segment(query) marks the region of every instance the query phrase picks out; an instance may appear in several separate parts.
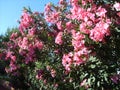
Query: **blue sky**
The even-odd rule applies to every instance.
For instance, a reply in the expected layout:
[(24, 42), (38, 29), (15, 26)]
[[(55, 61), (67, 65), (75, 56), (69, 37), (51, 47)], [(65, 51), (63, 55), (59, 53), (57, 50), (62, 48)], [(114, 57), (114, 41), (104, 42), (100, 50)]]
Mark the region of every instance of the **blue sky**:
[(5, 33), (7, 28), (9, 27), (10, 28), (18, 26), (17, 19), (18, 21), (22, 13), (23, 7), (30, 7), (32, 11), (37, 11), (41, 12), (45, 10), (44, 9), (45, 4), (47, 4), (49, 2), (53, 2), (54, 4), (58, 4), (56, 3), (60, 0), (0, 0), (0, 34), (4, 34)]

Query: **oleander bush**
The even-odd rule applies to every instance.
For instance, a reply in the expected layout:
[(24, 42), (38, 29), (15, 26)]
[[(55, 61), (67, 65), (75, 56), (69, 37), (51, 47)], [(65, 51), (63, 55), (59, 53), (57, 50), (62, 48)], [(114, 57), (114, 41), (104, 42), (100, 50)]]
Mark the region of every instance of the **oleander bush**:
[(21, 82), (24, 87), (19, 87), (20, 89), (37, 90), (97, 90), (120, 90), (120, 46), (119, 48), (120, 42), (120, 1), (114, 0), (60, 0), (57, 5), (51, 4), (53, 3), (49, 3), (45, 6), (45, 10), (43, 13), (39, 12), (32, 12), (30, 9), (24, 8), (23, 13), (19, 21), (19, 31), (14, 32), (9, 36), (9, 40), (1, 43), (3, 43), (5, 47), (1, 49), (1, 56), (7, 64), (5, 70), (9, 77), (15, 78), (15, 81)]

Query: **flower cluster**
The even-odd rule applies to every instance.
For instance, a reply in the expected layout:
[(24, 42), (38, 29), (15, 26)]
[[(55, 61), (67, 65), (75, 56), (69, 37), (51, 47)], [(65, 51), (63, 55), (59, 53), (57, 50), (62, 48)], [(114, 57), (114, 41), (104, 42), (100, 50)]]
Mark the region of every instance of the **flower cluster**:
[(109, 27), (111, 23), (110, 19), (106, 16), (107, 11), (106, 10), (104, 7), (100, 6), (99, 7), (97, 6), (93, 3), (91, 3), (91, 7), (87, 8), (85, 8), (86, 3), (84, 6), (84, 3), (81, 7), (78, 3), (80, 2), (78, 1), (74, 2), (72, 2), (72, 6), (71, 11), (72, 15), (71, 13), (70, 18), (78, 20), (80, 23), (80, 27), (79, 25), (80, 31), (81, 32), (89, 35), (91, 39), (97, 42), (99, 42), (104, 41), (104, 37), (109, 35), (110, 34), (109, 29)]
[(113, 6), (116, 10), (116, 11), (120, 11), (120, 3), (116, 2)]
[(31, 17), (26, 11), (24, 11), (22, 17), (21, 15), (20, 27), (19, 28), (22, 34), (24, 29), (25, 31), (25, 29), (30, 27), (32, 25), (33, 21), (32, 15)]
[[(38, 36), (41, 32), (39, 27), (34, 27), (36, 26), (35, 23), (40, 25), (42, 24), (39, 20), (35, 22), (32, 21), (35, 21), (36, 17), (41, 16), (37, 13), (33, 13), (32, 15), (27, 11), (25, 11), (21, 18), (19, 30), (20, 30), (20, 32), (16, 32), (11, 34), (10, 39), (10, 41), (6, 43), (7, 49), (5, 52), (6, 52), (6, 55), (5, 60), (8, 60), (10, 62), (9, 67), (6, 68), (6, 71), (10, 73), (17, 72), (17, 69), (18, 71), (20, 67), (21, 69), (20, 63), (27, 64), (32, 63), (30, 62), (34, 62), (36, 61), (38, 57), (37, 52), (42, 50), (44, 46), (44, 44), (42, 40)], [(33, 26), (33, 27), (30, 26), (34, 25)], [(33, 15), (34, 17), (31, 16)], [(20, 57), (22, 58), (19, 58)]]
[[(109, 17), (107, 17), (107, 11), (104, 7), (95, 5), (92, 0), (82, 0), (82, 5), (78, 4), (81, 2), (78, 0), (70, 0), (70, 7), (71, 5), (70, 11), (61, 12), (64, 14), (61, 14), (60, 11), (62, 11), (61, 4), (62, 4), (64, 6), (67, 4), (63, 3), (63, 4), (61, 3), (58, 7), (53, 8), (51, 3), (50, 5), (50, 3), (46, 5), (45, 9), (45, 13), (46, 21), (52, 24), (54, 24), (58, 27), (57, 28), (53, 30), (58, 32), (55, 38), (55, 43), (61, 45), (64, 43), (62, 37), (63, 37), (63, 33), (71, 33), (72, 35), (72, 45), (74, 48), (73, 52), (73, 56), (70, 58), (69, 57), (69, 53), (68, 55), (63, 55), (63, 60), (62, 58), (63, 66), (68, 70), (70, 70), (70, 67), (73, 63), (76, 67), (77, 64), (78, 66), (87, 60), (90, 53), (90, 50), (87, 49), (89, 48), (85, 46), (85, 36), (88, 35), (90, 39), (91, 39), (96, 42), (104, 42), (105, 37), (110, 35), (110, 31), (109, 28), (111, 24)], [(90, 7), (86, 8), (86, 5), (89, 5), (87, 4), (91, 5)], [(74, 23), (74, 20), (78, 21), (76, 22), (78, 23)], [(69, 21), (69, 22), (67, 21), (68, 19)], [(77, 30), (75, 29), (76, 27), (77, 29)], [(67, 58), (69, 58), (70, 59), (66, 59)], [(52, 16), (54, 17), (51, 17)]]

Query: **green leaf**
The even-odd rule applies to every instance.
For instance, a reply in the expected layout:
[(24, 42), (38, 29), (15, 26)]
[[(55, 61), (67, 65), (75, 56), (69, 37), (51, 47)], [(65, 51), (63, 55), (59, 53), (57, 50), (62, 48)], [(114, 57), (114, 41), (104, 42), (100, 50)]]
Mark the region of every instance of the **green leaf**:
[(98, 81), (97, 84), (98, 87), (100, 87), (100, 81)]
[(91, 65), (91, 67), (93, 70), (96, 66), (97, 65)]
[(90, 77), (87, 81), (89, 82), (87, 82), (90, 86), (91, 84), (91, 78)]
[(119, 30), (116, 26), (115, 30), (118, 32), (120, 32), (120, 28)]

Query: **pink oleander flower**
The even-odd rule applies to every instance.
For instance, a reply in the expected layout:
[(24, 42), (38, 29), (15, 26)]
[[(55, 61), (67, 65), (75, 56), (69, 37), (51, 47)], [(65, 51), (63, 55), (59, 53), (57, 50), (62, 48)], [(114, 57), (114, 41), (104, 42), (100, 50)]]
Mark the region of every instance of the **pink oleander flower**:
[(9, 68), (10, 72), (12, 72), (18, 69), (19, 68), (15, 63), (11, 61), (9, 66), (11, 67)]
[(70, 21), (66, 23), (66, 28), (68, 31), (69, 33), (71, 31), (74, 26), (74, 23), (73, 25), (71, 21)]
[(59, 54), (59, 52), (60, 54), (59, 49), (58, 49), (54, 50), (54, 52), (55, 54)]
[(30, 62), (34, 62), (35, 60), (36, 55), (35, 52), (34, 48), (30, 47), (28, 48), (28, 52), (25, 56), (25, 63), (28, 64)]
[[(109, 20), (106, 20), (106, 22), (101, 21), (97, 23), (95, 27), (90, 31), (90, 38), (97, 42), (102, 41), (104, 41), (105, 36), (106, 36), (110, 35), (110, 31), (109, 28), (110, 24)], [(107, 21), (108, 21), (108, 22), (107, 23)]]
[(45, 78), (43, 81), (44, 85), (47, 85), (47, 80)]
[(5, 58), (6, 60), (12, 56), (13, 52), (9, 51), (8, 51)]
[[(91, 10), (92, 10), (91, 8), (87, 9), (87, 18), (88, 18), (88, 20), (86, 20), (84, 19), (84, 21), (87, 21), (85, 23), (87, 23), (88, 26), (91, 26), (92, 22), (89, 21), (93, 21), (94, 22), (95, 21), (95, 13), (91, 13)], [(90, 9), (90, 11), (89, 10)], [(88, 24), (88, 23), (90, 23)], [(90, 25), (89, 25), (90, 24)]]
[(88, 55), (90, 51), (87, 51), (89, 50), (85, 47), (82, 47), (84, 48), (80, 48), (82, 49), (76, 52), (76, 53), (79, 57), (84, 56), (88, 56)]
[[(68, 5), (67, 4), (66, 0), (59, 0), (59, 5), (64, 7), (64, 6)], [(61, 8), (61, 7), (60, 6), (60, 8)]]
[(56, 83), (52, 85), (55, 86), (53, 87), (57, 89), (59, 85)]
[(25, 50), (21, 49), (19, 49), (19, 54), (23, 56), (25, 56), (27, 52)]
[(88, 89), (89, 85), (87, 83), (87, 79), (85, 79), (80, 83), (80, 87), (81, 86), (85, 87), (85, 89)]
[(13, 56), (12, 54), (11, 59), (14, 63), (16, 60), (16, 56)]
[(119, 12), (117, 14), (120, 18), (120, 12)]
[(78, 66), (83, 63), (84, 63), (84, 59), (83, 61), (82, 57), (78, 56), (78, 55), (75, 51), (73, 58), (73, 62), (74, 66)]
[(59, 0), (59, 4), (64, 4), (65, 0)]
[(29, 51), (28, 54), (29, 55), (32, 57), (34, 57), (35, 51), (33, 46), (29, 46), (28, 51)]
[(60, 21), (56, 23), (57, 27), (59, 30), (63, 30), (62, 21)]
[(72, 35), (72, 36), (74, 40), (79, 41), (83, 40), (85, 37), (84, 35), (79, 32), (75, 33)]
[(48, 64), (46, 67), (47, 72), (48, 71), (52, 70), (51, 69), (51, 68)]
[(30, 28), (32, 29), (28, 30), (28, 35), (32, 35), (31, 36), (35, 35), (36, 31), (36, 28)]
[(68, 72), (69, 71), (72, 70), (70, 68), (72, 64), (73, 60), (72, 59), (72, 55), (73, 57), (72, 53), (68, 53), (70, 54), (64, 54), (62, 60), (62, 64)]
[(11, 72), (9, 68), (7, 67), (5, 67), (5, 69), (6, 73), (10, 73)]
[(87, 79), (84, 79), (80, 84), (80, 86), (84, 86), (86, 83)]
[(120, 3), (116, 2), (113, 6), (116, 10), (116, 11), (120, 11)]
[(114, 82), (112, 83), (118, 84), (118, 83), (120, 80), (120, 75), (114, 75), (110, 77), (112, 78), (110, 79)]
[(96, 28), (96, 29), (91, 30), (90, 34), (90, 38), (95, 41), (98, 42), (103, 40), (104, 36), (104, 35), (100, 30)]
[(19, 47), (23, 49), (28, 49), (28, 39), (29, 38), (25, 37), (22, 39), (23, 40), (19, 42)]
[(54, 23), (54, 24), (58, 22), (60, 17), (60, 12), (54, 11), (53, 12), (49, 12), (49, 13), (46, 12), (45, 16), (45, 20), (50, 23)]
[(71, 12), (72, 14), (71, 15), (72, 19), (76, 19), (80, 21), (81, 20), (83, 20), (87, 22), (88, 20), (87, 14), (86, 10), (82, 8), (77, 6), (73, 6), (72, 10), (71, 8)]
[(37, 41), (35, 44), (36, 48), (38, 48), (40, 51), (42, 49), (44, 45), (43, 44), (41, 41)]
[(12, 33), (10, 37), (10, 40), (14, 40), (18, 35), (17, 31), (16, 33)]
[(70, 0), (71, 4), (74, 5), (78, 5), (78, 0)]
[(56, 37), (55, 39), (55, 43), (59, 45), (62, 45), (63, 41), (62, 39), (63, 33), (64, 32), (59, 32)]
[(25, 58), (25, 64), (29, 64), (30, 62), (34, 61), (34, 58), (28, 54), (27, 54)]
[(33, 22), (34, 21), (32, 17), (26, 12), (24, 12), (21, 18), (20, 24), (19, 28), (21, 33), (25, 32), (23, 30), (29, 27)]
[(37, 73), (36, 78), (42, 80), (40, 79), (44, 79), (43, 78), (44, 71), (42, 70), (38, 70)]
[(56, 71), (53, 69), (51, 69), (51, 73), (50, 71), (52, 77), (54, 78), (56, 75)]
[(86, 27), (88, 27), (87, 23), (81, 23), (80, 26), (80, 31), (86, 34), (89, 34), (90, 30)]
[(107, 12), (105, 8), (99, 7), (97, 10), (96, 15), (101, 17), (105, 17), (106, 12)]
[(82, 48), (78, 51), (74, 52), (73, 61), (74, 66), (78, 66), (83, 63), (88, 59), (90, 51), (85, 47)]
[(52, 7), (51, 3), (48, 3), (45, 7), (45, 11), (47, 12), (51, 11), (51, 5)]
[(78, 41), (73, 39), (72, 42), (73, 48), (74, 46), (74, 51), (77, 51), (84, 47), (85, 45), (84, 46), (85, 41), (84, 40)]
[(79, 51), (78, 50), (84, 47), (84, 43), (85, 41), (84, 40), (85, 36), (79, 32), (75, 33), (76, 32), (71, 32), (73, 33), (72, 37), (73, 39), (72, 40), (72, 44), (73, 46), (75, 51)]

